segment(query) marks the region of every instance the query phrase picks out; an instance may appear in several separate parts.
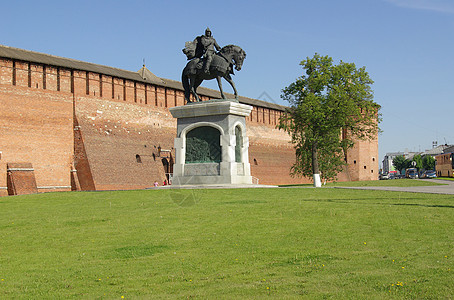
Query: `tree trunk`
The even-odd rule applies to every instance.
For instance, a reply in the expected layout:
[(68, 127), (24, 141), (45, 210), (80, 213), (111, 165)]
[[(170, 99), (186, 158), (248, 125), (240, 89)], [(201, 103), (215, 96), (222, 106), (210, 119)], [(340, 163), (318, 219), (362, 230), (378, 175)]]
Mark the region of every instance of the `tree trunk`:
[(314, 187), (321, 187), (320, 173), (318, 161), (317, 148), (317, 141), (314, 141), (312, 147), (312, 163), (313, 175)]

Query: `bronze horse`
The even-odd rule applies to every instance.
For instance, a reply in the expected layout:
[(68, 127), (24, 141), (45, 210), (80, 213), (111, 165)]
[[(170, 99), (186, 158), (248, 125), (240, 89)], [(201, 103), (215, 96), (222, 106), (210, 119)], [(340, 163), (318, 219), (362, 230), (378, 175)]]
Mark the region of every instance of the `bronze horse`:
[(191, 103), (190, 96), (191, 92), (193, 94), (197, 102), (201, 101), (196, 92), (199, 85), (205, 80), (210, 80), (216, 78), (222, 98), (226, 99), (222, 88), (221, 77), (225, 79), (232, 87), (234, 91), (235, 99), (238, 99), (238, 94), (230, 74), (234, 74), (233, 65), (237, 71), (241, 70), (243, 62), (246, 56), (246, 52), (238, 46), (234, 45), (227, 45), (214, 55), (208, 73), (203, 72), (204, 60), (199, 58), (196, 58), (188, 62), (182, 73), (182, 82), (185, 93), (185, 100), (189, 103)]

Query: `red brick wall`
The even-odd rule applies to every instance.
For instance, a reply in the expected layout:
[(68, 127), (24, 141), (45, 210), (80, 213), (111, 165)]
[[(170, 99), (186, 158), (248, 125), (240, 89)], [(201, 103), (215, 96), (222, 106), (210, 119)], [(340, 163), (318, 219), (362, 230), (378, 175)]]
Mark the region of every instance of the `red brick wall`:
[[(176, 132), (176, 122), (166, 109), (126, 102), (105, 100), (92, 97), (77, 97), (76, 102), (76, 115), (84, 145), (85, 150), (94, 184), (96, 190), (144, 188), (153, 186), (154, 181), (163, 182), (165, 178), (164, 168), (161, 159), (158, 155), (158, 147), (165, 149), (173, 149), (173, 142)], [(137, 154), (140, 158), (140, 162), (137, 161)]]
[[(6, 163), (25, 162), (32, 163), (35, 171), (36, 181), (39, 191), (45, 191), (50, 189), (44, 187), (60, 187), (59, 190), (70, 190), (70, 172), (73, 155), (73, 132), (72, 127), (73, 121), (72, 98), (71, 94), (65, 93), (56, 93), (34, 88), (22, 87), (22, 82), (29, 79), (21, 76), (20, 86), (6, 85), (0, 82), (0, 126), (2, 130), (0, 136), (0, 150), (2, 154), (0, 161), (0, 187), (6, 187)], [(4, 189), (0, 189), (0, 193), (4, 195)]]
[[(274, 125), (259, 123), (254, 115), (253, 121), (247, 121), (247, 134), (249, 138), (249, 160), (251, 167), (251, 175), (259, 179), (259, 184), (285, 184), (308, 183), (310, 179), (290, 176), (290, 169), (295, 161), (295, 152), (293, 146), (289, 142), (291, 137), (286, 133), (277, 129)], [(256, 112), (261, 110), (254, 110)]]
[(33, 167), (31, 163), (7, 163), (7, 185), (8, 195), (15, 195), (32, 194), (38, 192)]
[(96, 190), (89, 161), (87, 155), (84, 140), (82, 134), (82, 130), (77, 118), (75, 118), (74, 123), (74, 160), (71, 180), (72, 190)]

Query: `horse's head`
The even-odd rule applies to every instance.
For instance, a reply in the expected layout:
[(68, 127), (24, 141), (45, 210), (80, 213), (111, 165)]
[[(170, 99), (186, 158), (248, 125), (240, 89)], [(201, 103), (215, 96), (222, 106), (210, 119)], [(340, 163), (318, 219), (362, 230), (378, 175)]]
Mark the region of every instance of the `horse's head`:
[(235, 70), (240, 71), (246, 55), (245, 51), (238, 46), (234, 45), (227, 45), (221, 49), (221, 53), (223, 53), (224, 57), (228, 57), (228, 60), (233, 60), (233, 64), (235, 65)]
[(236, 46), (236, 49), (234, 50), (233, 61), (234, 59), (235, 69), (238, 71), (240, 71), (245, 58), (246, 58), (246, 52), (242, 49), (240, 47)]

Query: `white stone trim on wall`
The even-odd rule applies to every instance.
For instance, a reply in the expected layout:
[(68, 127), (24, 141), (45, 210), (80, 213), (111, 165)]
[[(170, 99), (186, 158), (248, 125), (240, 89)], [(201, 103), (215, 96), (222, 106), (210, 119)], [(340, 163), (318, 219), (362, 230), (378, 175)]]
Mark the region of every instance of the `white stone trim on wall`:
[(69, 188), (70, 190), (71, 186), (39, 186), (36, 188), (41, 189), (67, 189)]

